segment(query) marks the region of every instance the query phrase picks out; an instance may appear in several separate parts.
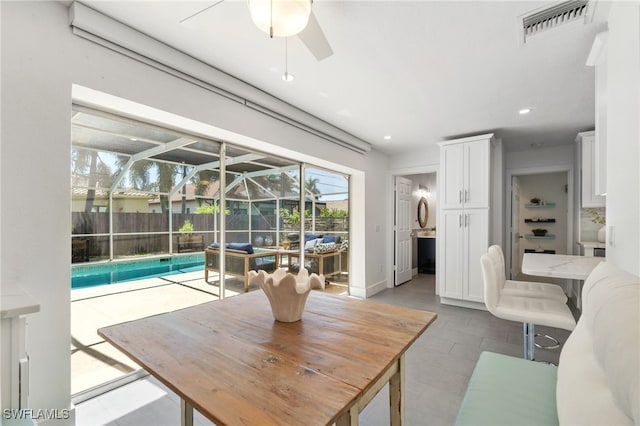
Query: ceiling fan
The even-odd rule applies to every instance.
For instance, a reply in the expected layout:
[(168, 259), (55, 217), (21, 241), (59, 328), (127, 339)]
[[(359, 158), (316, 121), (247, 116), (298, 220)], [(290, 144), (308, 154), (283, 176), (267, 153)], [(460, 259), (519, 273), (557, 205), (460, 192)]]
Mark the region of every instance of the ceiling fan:
[[(256, 26), (271, 37), (284, 37), (296, 35), (319, 62), (332, 55), (333, 51), (320, 25), (311, 8), (313, 0), (247, 0), (248, 7), (253, 21)], [(226, 0), (219, 0), (206, 7), (184, 18), (178, 22), (183, 23), (220, 4)]]

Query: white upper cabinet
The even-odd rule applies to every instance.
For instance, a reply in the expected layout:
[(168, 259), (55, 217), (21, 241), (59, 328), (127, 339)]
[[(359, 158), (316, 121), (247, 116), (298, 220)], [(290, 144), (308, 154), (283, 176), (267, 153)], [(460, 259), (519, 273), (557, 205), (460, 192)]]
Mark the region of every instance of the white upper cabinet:
[(595, 144), (595, 131), (590, 131), (577, 134), (576, 142), (580, 144), (579, 149), (580, 149), (581, 169), (580, 177), (581, 187), (581, 206), (584, 208), (599, 207), (604, 207), (606, 202), (605, 197), (597, 194), (596, 189), (596, 158), (598, 155)]
[(492, 134), (441, 143), (441, 164), (444, 175), (441, 191), (442, 195), (442, 209), (473, 208), (489, 208), (490, 202), (489, 184), (490, 174), (490, 151)]

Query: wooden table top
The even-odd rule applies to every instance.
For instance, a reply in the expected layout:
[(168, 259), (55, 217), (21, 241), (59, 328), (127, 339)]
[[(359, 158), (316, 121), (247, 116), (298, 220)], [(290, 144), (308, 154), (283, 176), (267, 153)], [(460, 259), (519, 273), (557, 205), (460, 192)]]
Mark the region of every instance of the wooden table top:
[(246, 294), (100, 329), (99, 334), (131, 358), (213, 422), (220, 424), (266, 425), (333, 424), (381, 375), (387, 366), (396, 361), (436, 318), (434, 313), (311, 291), (301, 322), (281, 323), (274, 320), (267, 298), (261, 290)]

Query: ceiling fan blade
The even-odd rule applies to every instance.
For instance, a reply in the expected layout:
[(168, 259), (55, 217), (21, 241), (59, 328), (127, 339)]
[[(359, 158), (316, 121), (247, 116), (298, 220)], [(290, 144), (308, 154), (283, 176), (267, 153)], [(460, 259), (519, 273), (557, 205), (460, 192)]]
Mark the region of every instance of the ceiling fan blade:
[(183, 23), (190, 19), (191, 19), (200, 14), (217, 5), (223, 2), (225, 0), (217, 0), (212, 4), (180, 20), (179, 23)]
[(332, 55), (333, 51), (312, 10), (307, 25), (298, 35), (301, 40), (318, 61), (320, 61)]

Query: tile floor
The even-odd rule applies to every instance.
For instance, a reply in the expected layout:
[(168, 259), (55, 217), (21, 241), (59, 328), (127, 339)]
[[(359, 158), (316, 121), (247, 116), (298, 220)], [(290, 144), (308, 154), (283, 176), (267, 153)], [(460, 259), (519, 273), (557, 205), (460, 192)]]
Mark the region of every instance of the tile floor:
[[(411, 281), (399, 287), (386, 290), (374, 296), (370, 300), (437, 312), (439, 318), (414, 344), (407, 353), (406, 382), (406, 424), (410, 426), (417, 425), (451, 425), (454, 420), (471, 374), (480, 353), (485, 350), (516, 356), (522, 355), (522, 324), (501, 320), (484, 311), (441, 305), (435, 293), (435, 279), (433, 275), (419, 274)], [(114, 426), (179, 425), (179, 412), (180, 402), (177, 396), (156, 380), (149, 376), (79, 404), (76, 408), (76, 425), (81, 426), (105, 425)], [(361, 414), (359, 424), (375, 426), (388, 424), (388, 392), (385, 387)], [(536, 349), (537, 359), (557, 363), (559, 352)], [(551, 334), (563, 343), (569, 335), (567, 331), (541, 327), (536, 331)], [(196, 426), (213, 424), (196, 412), (194, 418)]]

